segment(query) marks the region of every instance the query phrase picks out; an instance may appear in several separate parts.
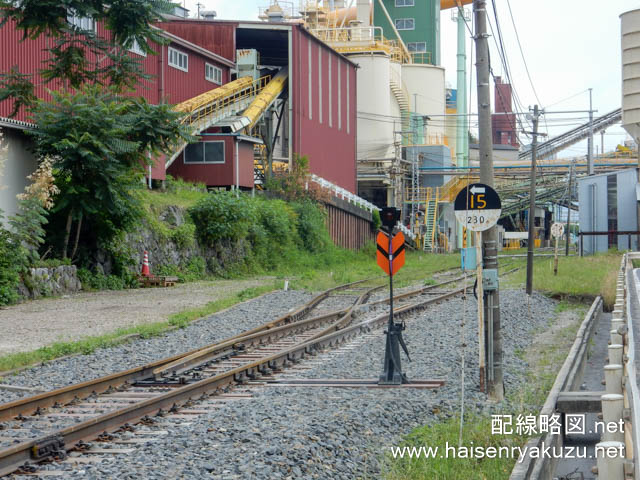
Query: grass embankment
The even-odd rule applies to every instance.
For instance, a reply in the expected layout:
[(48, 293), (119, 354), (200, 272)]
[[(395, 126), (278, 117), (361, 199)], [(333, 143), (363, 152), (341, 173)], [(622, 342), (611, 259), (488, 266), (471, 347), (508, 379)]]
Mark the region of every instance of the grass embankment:
[[(527, 360), (529, 369), (524, 387), (516, 391), (507, 393), (509, 407), (494, 413), (501, 415), (512, 415), (514, 433), (510, 435), (493, 435), (490, 415), (466, 414), (461, 445), (467, 448), (507, 447), (511, 452), (511, 447), (520, 447), (526, 443), (527, 436), (515, 432), (517, 415), (537, 415), (553, 384), (558, 371), (564, 361), (567, 352), (574, 340), (577, 330), (586, 310), (584, 305), (565, 302), (560, 302), (556, 308), (556, 313), (564, 317), (563, 326), (555, 330), (554, 335), (540, 334), (528, 351), (516, 353)], [(385, 476), (387, 480), (508, 480), (517, 459), (502, 455), (502, 458), (415, 458), (393, 459), (390, 453), (387, 453), (383, 462), (386, 467)], [(437, 447), (440, 453), (444, 452), (447, 445), (455, 447), (459, 445), (459, 434), (460, 416), (454, 416), (449, 418), (443, 418), (441, 422), (417, 428), (404, 439), (399, 446), (416, 447)], [(572, 313), (572, 317), (566, 317)]]
[[(559, 257), (558, 275), (553, 275), (553, 257), (546, 257), (535, 259), (533, 277), (533, 288), (554, 298), (589, 302), (599, 294), (603, 297), (606, 308), (611, 308), (615, 301), (616, 278), (620, 265), (621, 253), (609, 252), (586, 257)], [(523, 268), (513, 274), (505, 284), (507, 286), (523, 286), (526, 281), (526, 269)], [(521, 265), (526, 265), (526, 258), (519, 258), (515, 261)]]

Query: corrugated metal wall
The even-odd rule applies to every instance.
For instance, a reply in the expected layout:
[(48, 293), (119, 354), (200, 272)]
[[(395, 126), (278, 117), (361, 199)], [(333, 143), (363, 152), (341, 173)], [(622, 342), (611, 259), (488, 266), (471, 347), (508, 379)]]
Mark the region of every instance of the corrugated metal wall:
[(235, 31), (237, 23), (231, 23), (227, 22), (223, 23), (215, 21), (171, 20), (158, 25), (161, 28), (175, 35), (234, 62), (236, 53), (235, 38)]
[(331, 238), (335, 244), (341, 247), (356, 250), (361, 248), (367, 243), (374, 240), (376, 232), (372, 228), (372, 223), (361, 216), (351, 213), (331, 204), (326, 204), (327, 215), (327, 224)]
[(293, 106), (293, 152), (310, 157), (310, 171), (352, 192), (356, 193), (356, 68), (353, 64), (329, 48), (303, 29), (297, 26), (292, 31), (292, 64), (290, 81), (292, 86)]
[[(134, 95), (142, 96), (152, 103), (158, 103), (166, 96), (168, 103), (177, 103), (218, 87), (205, 79), (204, 64), (209, 63), (223, 69), (223, 84), (230, 80), (230, 70), (228, 66), (221, 64), (185, 47), (171, 43), (170, 46), (188, 54), (189, 58), (189, 71), (185, 72), (167, 65), (167, 46), (150, 45), (159, 54), (143, 57), (131, 52), (132, 57), (142, 59), (142, 64), (145, 72), (154, 76), (150, 79), (142, 81), (137, 87)], [(53, 40), (44, 35), (35, 40), (21, 40), (22, 34), (15, 29), (15, 22), (9, 20), (0, 30), (0, 72), (8, 72), (12, 66), (17, 65), (21, 73), (36, 74), (49, 57), (48, 49), (53, 45)], [(38, 98), (47, 100), (51, 98), (46, 90), (60, 90), (63, 86), (60, 81), (55, 80), (45, 84), (39, 75), (35, 75), (32, 82), (36, 85), (35, 92)], [(0, 103), (0, 116), (7, 117), (12, 109), (13, 101), (7, 100)], [(109, 32), (99, 23), (98, 34), (103, 37), (109, 37)], [(26, 113), (22, 110), (15, 119), (28, 120)], [(228, 36), (229, 26), (225, 26), (220, 34)], [(89, 62), (94, 62), (95, 58), (88, 56)], [(231, 40), (232, 46), (235, 40)]]

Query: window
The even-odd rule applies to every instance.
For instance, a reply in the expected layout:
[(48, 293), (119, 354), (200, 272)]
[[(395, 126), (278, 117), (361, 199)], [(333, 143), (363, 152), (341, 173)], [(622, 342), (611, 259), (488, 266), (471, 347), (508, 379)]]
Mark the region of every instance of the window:
[(168, 58), (169, 56), (168, 62), (169, 66), (182, 70), (186, 72), (188, 71), (188, 55), (184, 53), (173, 48), (169, 47), (168, 50)]
[(142, 50), (142, 49), (136, 39), (134, 38), (132, 43), (130, 47), (129, 46), (129, 51), (138, 55), (145, 57), (147, 56), (146, 52)]
[(401, 30), (414, 30), (415, 28), (415, 19), (411, 18), (404, 18), (402, 19), (396, 19), (395, 22), (396, 29)]
[(210, 142), (200, 142), (186, 145), (184, 155), (184, 164), (195, 164), (210, 163), (220, 164), (225, 163), (224, 141), (212, 141)]
[(212, 65), (208, 63), (205, 63), (205, 79), (211, 82), (221, 85), (222, 83), (222, 70), (219, 68)]
[(94, 20), (90, 17), (83, 17), (76, 15), (73, 10), (68, 10), (67, 19), (68, 23), (80, 30), (92, 32), (95, 31), (95, 24)]
[(411, 7), (415, 5), (415, 0), (395, 0), (395, 7)]
[(426, 42), (408, 42), (407, 45), (409, 52), (426, 52)]

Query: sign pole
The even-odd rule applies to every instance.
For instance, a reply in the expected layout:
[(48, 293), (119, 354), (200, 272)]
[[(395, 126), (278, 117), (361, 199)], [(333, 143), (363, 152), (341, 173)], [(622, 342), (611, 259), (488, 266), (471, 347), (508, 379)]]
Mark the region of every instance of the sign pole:
[(495, 351), (500, 349), (499, 331), (495, 327), (494, 321), (498, 312), (496, 299), (495, 295), (499, 288), (497, 264), (497, 248), (492, 238), (492, 228), (498, 221), (502, 212), (500, 199), (497, 193), (491, 186), (481, 183), (475, 183), (467, 186), (459, 192), (454, 202), (454, 212), (457, 220), (469, 231), (475, 232), (476, 264), (477, 275), (476, 288), (478, 307), (478, 336), (479, 380), (480, 390), (495, 399), (501, 394), (501, 379), (500, 358)]
[(558, 268), (558, 244), (559, 238), (557, 237), (555, 237), (555, 243), (554, 262), (554, 275), (557, 276)]
[(486, 390), (485, 382), (486, 378), (486, 349), (484, 317), (484, 294), (482, 282), (483, 275), (482, 248), (482, 232), (475, 232), (476, 253), (477, 265), (477, 295), (478, 307), (477, 311), (478, 321), (478, 334), (479, 356), (479, 371), (480, 391), (484, 393)]
[(394, 317), (393, 290), (393, 274), (404, 265), (404, 236), (400, 231), (394, 236), (393, 231), (400, 216), (400, 211), (395, 208), (383, 208), (381, 214), (381, 218), (387, 233), (385, 238), (385, 233), (379, 232), (378, 237), (378, 264), (389, 274), (389, 287), (390, 293), (388, 326), (386, 332), (386, 341), (383, 373), (379, 379), (379, 385), (398, 385), (409, 382), (402, 372), (400, 354), (400, 346), (408, 356), (408, 352), (402, 336), (403, 322), (395, 322)]

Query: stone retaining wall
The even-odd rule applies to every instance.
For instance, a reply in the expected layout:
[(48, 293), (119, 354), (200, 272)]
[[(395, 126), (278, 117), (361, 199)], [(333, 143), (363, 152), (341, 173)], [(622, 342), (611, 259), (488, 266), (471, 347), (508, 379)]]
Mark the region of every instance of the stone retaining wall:
[(78, 292), (83, 288), (77, 276), (77, 268), (73, 265), (64, 265), (51, 268), (30, 268), (28, 272), (24, 275), (22, 281), (18, 287), (20, 295), (25, 299), (33, 299), (45, 296), (54, 296)]

